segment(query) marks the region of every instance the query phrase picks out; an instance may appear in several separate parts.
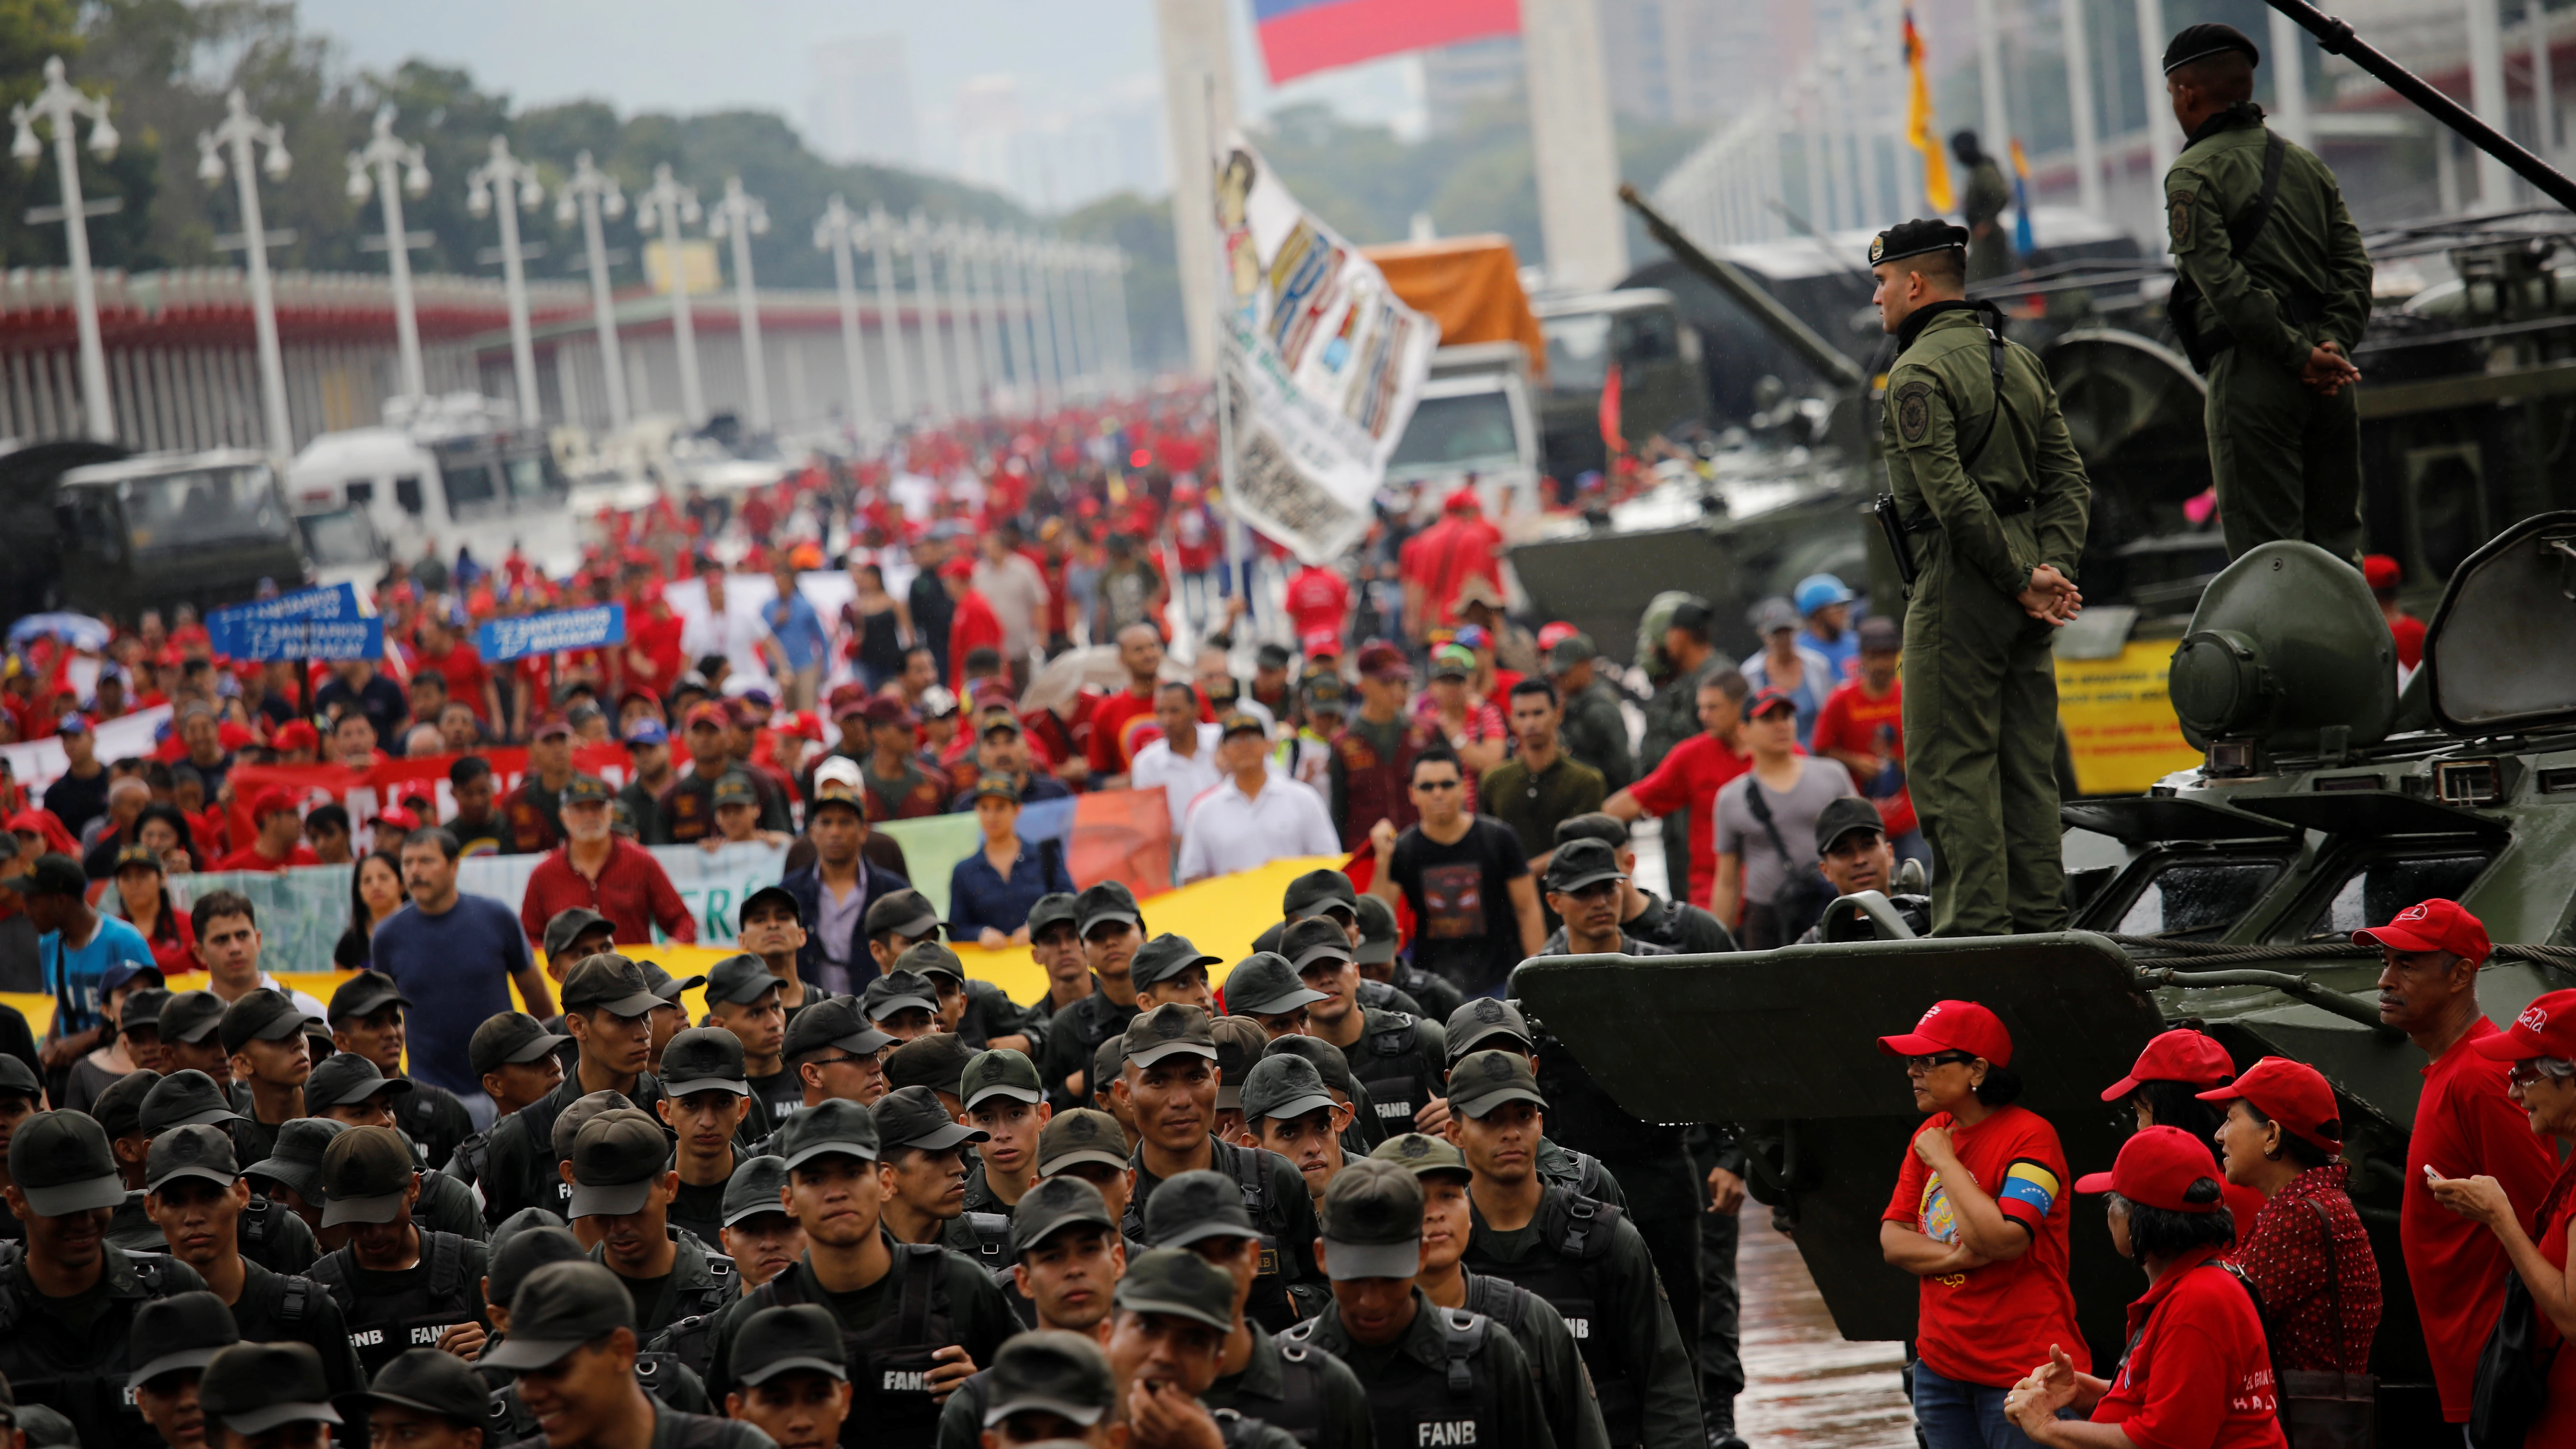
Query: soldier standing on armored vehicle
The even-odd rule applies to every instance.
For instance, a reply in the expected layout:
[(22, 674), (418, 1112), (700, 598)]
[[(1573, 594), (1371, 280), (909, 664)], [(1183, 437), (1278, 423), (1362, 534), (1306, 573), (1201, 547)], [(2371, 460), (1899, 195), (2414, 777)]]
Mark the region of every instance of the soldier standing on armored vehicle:
[(1878, 283), (1874, 300), (1902, 351), (1889, 374), (1882, 432), (1896, 514), (1903, 521), (1912, 604), (1905, 621), (1904, 704), (1910, 788), (1934, 854), (1933, 933), (1972, 936), (2061, 930), (2067, 920), (2054, 757), (2058, 715), (2050, 638), (2082, 605), (2069, 571), (2083, 546), (2090, 488), (2045, 371), (2033, 353), (2002, 338), (2000, 314), (1964, 299), (1967, 232), (1945, 221), (1917, 219), (1874, 238), (1869, 259)]
[(2186, 352), (2207, 378), (2206, 426), (2223, 532), (2230, 557), (2275, 539), (2305, 540), (2358, 565), (2362, 549), (2360, 448), (2355, 390), (2360, 374), (2348, 357), (2370, 317), (2373, 268), (2332, 173), (2315, 155), (2269, 129), (2251, 96), (2259, 52), (2248, 36), (2226, 24), (2204, 23), (2180, 31), (2162, 58), (2172, 111), (2189, 140), (2164, 177), (2170, 246), (2179, 276), (2167, 308)]

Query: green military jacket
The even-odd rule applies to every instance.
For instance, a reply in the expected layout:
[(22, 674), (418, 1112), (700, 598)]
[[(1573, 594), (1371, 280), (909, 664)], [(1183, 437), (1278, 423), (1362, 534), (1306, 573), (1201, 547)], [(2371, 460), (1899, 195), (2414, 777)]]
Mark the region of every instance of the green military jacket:
[(1558, 757), (1544, 770), (1533, 774), (1524, 757), (1516, 756), (1482, 775), (1478, 796), (1480, 809), (1510, 826), (1519, 838), (1525, 856), (1533, 859), (1554, 850), (1554, 830), (1562, 820), (1599, 810), (1608, 791), (1602, 772), (1571, 754), (1560, 741)]
[[(2227, 227), (2257, 203), (2269, 133), (2260, 107), (2246, 101), (2212, 118), (2192, 136), (2165, 176), (2170, 249), (2180, 275), (2198, 288), (2202, 298), (2196, 321), (2204, 334), (2222, 325), (2242, 352), (2296, 370), (2304, 365), (2312, 347), (2330, 339), (2349, 354), (2361, 337), (2371, 311), (2373, 267), (2331, 170), (2309, 150), (2287, 142), (2272, 215), (2239, 256), (2232, 246)], [(2294, 309), (2310, 320), (2304, 324), (2289, 313)]]
[(1723, 655), (1713, 654), (1696, 669), (1682, 671), (1656, 691), (1644, 708), (1644, 732), (1635, 760), (1636, 775), (1641, 778), (1654, 770), (1672, 748), (1703, 730), (1697, 714), (1697, 693), (1700, 682), (1730, 664)]
[(1602, 773), (1605, 789), (1615, 792), (1633, 782), (1636, 776), (1626, 723), (1615, 692), (1607, 682), (1597, 678), (1566, 698), (1560, 735), (1565, 752)]
[(1888, 377), (1881, 436), (1893, 495), (1910, 528), (1939, 528), (1952, 564), (2011, 599), (2027, 588), (2034, 567), (2045, 562), (2073, 580), (2089, 513), (2089, 485), (2046, 372), (2034, 354), (2014, 342), (2002, 343), (2002, 396), (1997, 393), (1983, 313), (1964, 301), (1934, 302), (1914, 312), (1899, 328), (1902, 350)]

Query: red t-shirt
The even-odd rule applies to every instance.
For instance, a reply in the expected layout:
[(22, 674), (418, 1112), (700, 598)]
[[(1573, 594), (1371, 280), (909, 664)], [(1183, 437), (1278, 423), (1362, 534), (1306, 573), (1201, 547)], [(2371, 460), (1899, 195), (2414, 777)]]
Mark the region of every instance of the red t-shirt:
[(1673, 748), (1653, 771), (1628, 789), (1632, 797), (1650, 813), (1661, 817), (1687, 807), (1692, 819), (1690, 874), (1692, 904), (1705, 906), (1713, 891), (1716, 864), (1713, 851), (1702, 850), (1702, 843), (1712, 840), (1716, 796), (1722, 787), (1751, 768), (1752, 756), (1703, 731)]
[(1334, 570), (1310, 566), (1299, 571), (1286, 585), (1284, 604), (1299, 639), (1312, 632), (1329, 631), (1339, 640), (1350, 605), (1349, 585)]
[[(1920, 1130), (1951, 1127), (1955, 1152), (1975, 1183), (1993, 1197), (2004, 1216), (2031, 1231), (2033, 1242), (2022, 1256), (1964, 1273), (1919, 1279), (1917, 1351), (1921, 1361), (1946, 1378), (1987, 1387), (2008, 1387), (2048, 1360), (2051, 1343), (2062, 1347), (2079, 1370), (2089, 1370), (2089, 1358), (2068, 1280), (2068, 1223), (2072, 1183), (2057, 1134), (2048, 1122), (2024, 1108), (2007, 1104), (1973, 1127), (1959, 1127), (1948, 1112), (1931, 1115)], [(1883, 1220), (1899, 1222), (1939, 1243), (1958, 1242), (1958, 1225), (1942, 1181), (1909, 1147)]]
[(962, 700), (967, 692), (964, 670), (966, 656), (978, 647), (990, 647), (1000, 652), (1005, 636), (1000, 620), (981, 592), (970, 589), (960, 597), (950, 625), (949, 651), (952, 674), (950, 687)]
[(1087, 758), (1094, 775), (1114, 775), (1126, 773), (1130, 762), (1123, 740), (1127, 724), (1140, 716), (1151, 717), (1154, 707), (1152, 690), (1142, 697), (1124, 688), (1100, 700), (1092, 712)]
[[(1872, 698), (1857, 679), (1836, 686), (1821, 705), (1812, 733), (1810, 750), (1819, 755), (1835, 751), (1864, 754), (1886, 754), (1902, 770), (1904, 759), (1901, 680), (1894, 683), (1884, 697)], [(1892, 837), (1915, 830), (1918, 820), (1907, 789), (1900, 786), (1894, 796), (1871, 798)], [(1874, 782), (1853, 773), (1855, 790), (1867, 797)]]
[(2400, 666), (2411, 669), (2417, 667), (2421, 661), (2426, 630), (2424, 622), (2410, 615), (2403, 615), (2390, 624)]
[(2558, 1173), (2554, 1153), (2529, 1127), (2529, 1118), (2506, 1096), (2507, 1063), (2478, 1056), (2470, 1044), (2499, 1030), (2482, 1016), (2439, 1058), (2426, 1067), (2409, 1143), (2402, 1190), (2399, 1238), (2446, 1422), (2467, 1423), (2477, 1360), (2501, 1307), (2508, 1259), (2492, 1230), (2441, 1207), (2423, 1180), (2428, 1165), (2445, 1178), (2490, 1175), (2498, 1179), (2522, 1220), (2529, 1222)]
[(485, 686), (490, 673), (473, 645), (460, 640), (444, 655), (435, 655), (422, 651), (416, 652), (411, 664), (414, 677), (423, 669), (435, 669), (445, 678), (449, 698), (468, 704), (479, 720), (486, 714)]
[(216, 860), (209, 869), (216, 871), (243, 871), (273, 873), (291, 866), (316, 865), (320, 863), (317, 855), (307, 845), (297, 844), (283, 861), (274, 861), (260, 854), (254, 846), (246, 847)]
[(2095, 1407), (2092, 1422), (2119, 1425), (2138, 1449), (2287, 1449), (2263, 1328), (2246, 1289), (2213, 1261), (2223, 1250), (2215, 1245), (2185, 1253), (2128, 1309), (2127, 1323), (2133, 1343), (2110, 1389)]

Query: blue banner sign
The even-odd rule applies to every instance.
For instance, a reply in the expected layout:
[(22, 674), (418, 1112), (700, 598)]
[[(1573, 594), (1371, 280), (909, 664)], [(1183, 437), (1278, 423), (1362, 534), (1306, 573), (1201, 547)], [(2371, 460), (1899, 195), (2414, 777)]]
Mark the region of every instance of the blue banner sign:
[(383, 619), (362, 613), (354, 585), (344, 583), (333, 587), (309, 589), (209, 613), (206, 622), (214, 652), (240, 660), (383, 658), (384, 651)]
[(477, 650), (486, 662), (505, 662), (533, 655), (619, 644), (626, 640), (623, 605), (609, 605), (490, 620), (481, 626), (476, 635)]

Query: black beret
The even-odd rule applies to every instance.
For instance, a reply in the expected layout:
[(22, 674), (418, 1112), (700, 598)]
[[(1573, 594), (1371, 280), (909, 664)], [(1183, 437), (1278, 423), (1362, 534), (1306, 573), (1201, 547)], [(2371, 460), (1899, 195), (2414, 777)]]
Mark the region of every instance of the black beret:
[(2185, 64), (2228, 51), (2241, 51), (2251, 64), (2259, 66), (2261, 58), (2258, 47), (2244, 32), (2230, 25), (2216, 22), (2205, 22), (2188, 26), (2175, 35), (2162, 54), (2162, 73), (2169, 74)]
[(1947, 249), (1964, 249), (1970, 240), (1966, 228), (1938, 219), (1916, 219), (1900, 223), (1874, 237), (1869, 249), (1868, 262), (1872, 265)]

